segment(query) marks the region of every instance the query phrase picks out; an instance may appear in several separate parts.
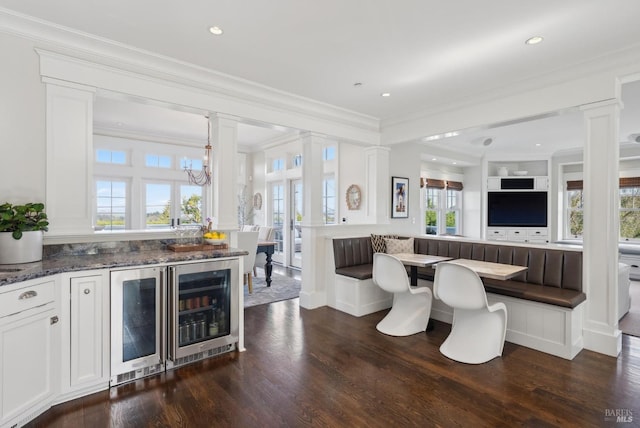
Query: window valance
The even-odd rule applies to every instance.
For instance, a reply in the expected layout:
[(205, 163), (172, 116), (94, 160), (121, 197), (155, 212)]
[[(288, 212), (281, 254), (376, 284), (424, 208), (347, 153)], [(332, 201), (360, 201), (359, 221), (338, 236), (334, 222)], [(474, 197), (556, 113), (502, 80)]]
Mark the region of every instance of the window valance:
[(420, 182), (420, 187), (423, 188), (423, 187), (440, 189), (463, 190), (463, 183), (461, 182), (449, 180), (444, 180), (425, 178), (421, 177)]
[[(627, 177), (619, 179), (619, 188), (640, 187), (640, 177)], [(567, 183), (566, 190), (583, 190), (583, 180), (569, 180), (565, 183)]]

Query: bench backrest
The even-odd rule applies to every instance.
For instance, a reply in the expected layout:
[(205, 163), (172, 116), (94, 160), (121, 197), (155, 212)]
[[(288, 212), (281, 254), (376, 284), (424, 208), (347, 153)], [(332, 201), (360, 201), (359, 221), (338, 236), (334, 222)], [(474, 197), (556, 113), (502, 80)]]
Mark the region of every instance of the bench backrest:
[(366, 237), (342, 238), (334, 238), (333, 241), (334, 256), (336, 269), (357, 265), (368, 264), (373, 264), (373, 252), (371, 242), (371, 237)]
[(582, 252), (564, 250), (514, 246), (501, 244), (461, 242), (428, 238), (415, 238), (414, 243), (416, 253), (468, 259), (517, 265), (529, 267), (526, 271), (512, 279), (518, 281), (560, 288), (582, 291)]

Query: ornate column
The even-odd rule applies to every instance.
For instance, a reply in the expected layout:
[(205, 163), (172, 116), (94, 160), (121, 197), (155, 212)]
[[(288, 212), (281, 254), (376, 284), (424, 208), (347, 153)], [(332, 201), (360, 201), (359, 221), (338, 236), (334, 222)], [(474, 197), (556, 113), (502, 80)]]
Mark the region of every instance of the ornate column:
[(584, 186), (583, 287), (587, 297), (584, 320), (583, 336), (585, 348), (591, 350), (613, 356), (617, 356), (621, 349), (621, 333), (618, 328), (617, 309), (618, 269), (619, 213), (619, 150), (618, 137), (620, 104), (618, 100), (610, 100), (583, 107), (586, 140), (584, 150)]

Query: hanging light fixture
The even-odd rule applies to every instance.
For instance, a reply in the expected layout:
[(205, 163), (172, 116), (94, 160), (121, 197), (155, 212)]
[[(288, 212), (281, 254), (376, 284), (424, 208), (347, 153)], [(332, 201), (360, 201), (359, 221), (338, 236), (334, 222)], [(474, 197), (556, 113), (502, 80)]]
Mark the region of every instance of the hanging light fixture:
[(188, 169), (186, 163), (185, 161), (184, 170), (188, 176), (189, 184), (203, 186), (211, 184), (211, 173), (210, 162), (212, 161), (211, 154), (212, 147), (210, 141), (211, 128), (210, 125), (209, 116), (205, 116), (207, 120), (207, 126), (208, 130), (207, 139), (207, 143), (205, 147), (205, 154), (203, 159), (202, 170), (195, 172), (192, 167), (192, 163), (191, 161)]

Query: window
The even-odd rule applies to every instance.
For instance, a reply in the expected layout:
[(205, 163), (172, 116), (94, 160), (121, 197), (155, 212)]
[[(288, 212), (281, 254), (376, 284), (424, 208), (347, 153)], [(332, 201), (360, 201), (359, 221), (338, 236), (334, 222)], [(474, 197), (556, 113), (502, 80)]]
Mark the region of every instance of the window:
[(145, 164), (147, 167), (166, 168), (171, 168), (171, 156), (166, 156), (147, 154), (145, 157)]
[(191, 185), (180, 185), (180, 213), (179, 217), (182, 224), (203, 224), (202, 211), (202, 187)]
[(186, 168), (191, 169), (195, 171), (198, 170), (202, 170), (203, 164), (203, 160), (197, 158), (193, 159), (183, 158), (180, 165), (180, 169), (183, 170)]
[(323, 160), (326, 161), (335, 159), (335, 154), (336, 150), (335, 146), (330, 146), (323, 148)]
[(445, 229), (447, 234), (451, 234), (455, 235), (460, 233), (461, 217), (461, 204), (462, 198), (461, 191), (447, 188), (446, 191), (447, 198), (446, 209)]
[[(620, 217), (619, 232), (621, 240), (635, 240), (640, 239), (640, 177), (632, 177), (628, 178), (620, 178), (619, 183), (619, 215)], [(583, 180), (568, 180), (565, 195), (565, 239), (581, 239), (583, 236), (583, 209), (584, 205), (583, 190)]]
[(431, 187), (427, 187), (425, 191), (425, 199), (426, 203), (425, 208), (425, 221), (426, 227), (425, 234), (438, 235), (438, 228), (440, 213), (440, 199), (441, 189)]
[(461, 182), (432, 179), (421, 179), (421, 186), (424, 190), (425, 233), (430, 235), (449, 234), (462, 234), (462, 192), (463, 186)]
[(302, 155), (300, 154), (298, 154), (293, 157), (293, 166), (296, 167), (300, 167), (302, 164)]
[(124, 151), (120, 151), (103, 149), (97, 149), (96, 152), (96, 162), (101, 163), (105, 163), (118, 164), (122, 165), (126, 164), (126, 154)]
[[(96, 193), (94, 209), (94, 230), (99, 231), (130, 230), (161, 230), (168, 231), (175, 223), (200, 225), (206, 216), (203, 212), (205, 192), (202, 187), (189, 185), (187, 176), (181, 167), (187, 163), (195, 168), (202, 168), (202, 158), (199, 158), (200, 148), (194, 148), (177, 145), (163, 145), (161, 152), (148, 152), (149, 146), (127, 138), (106, 137), (96, 135), (94, 140), (96, 145), (95, 153), (94, 178)], [(180, 165), (173, 159), (181, 159)], [(114, 163), (120, 164), (114, 168)]]
[(146, 199), (145, 208), (146, 217), (145, 227), (149, 229), (158, 228), (167, 228), (171, 226), (171, 218), (173, 218), (171, 212), (171, 184), (147, 183), (145, 195)]
[(127, 206), (127, 199), (126, 194), (127, 187), (126, 182), (122, 181), (97, 180), (96, 183), (97, 206), (94, 230), (123, 230), (126, 228)]
[(336, 224), (336, 204), (335, 181), (335, 177), (328, 177), (323, 180), (323, 219), (325, 224)]
[(282, 252), (283, 248), (283, 228), (285, 215), (284, 186), (281, 184), (274, 184), (272, 187), (271, 200), (272, 214), (271, 222), (274, 229), (274, 241), (278, 242), (276, 250), (278, 252)]
[(583, 197), (582, 180), (576, 180), (574, 181), (567, 181), (567, 187), (565, 204), (566, 208), (565, 231), (565, 238), (582, 238), (583, 234)]
[(279, 171), (284, 169), (284, 159), (280, 158), (276, 159), (274, 159), (272, 163), (272, 171)]

